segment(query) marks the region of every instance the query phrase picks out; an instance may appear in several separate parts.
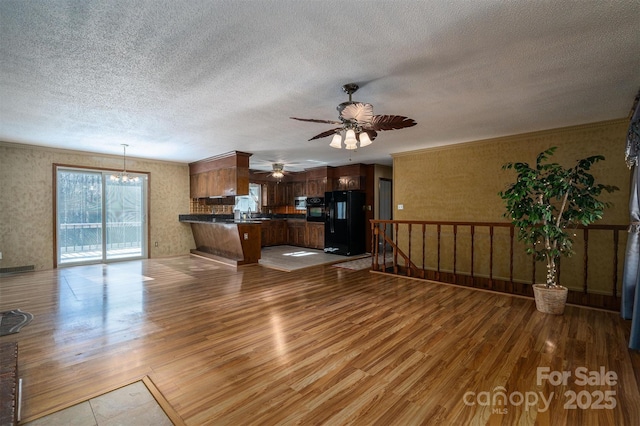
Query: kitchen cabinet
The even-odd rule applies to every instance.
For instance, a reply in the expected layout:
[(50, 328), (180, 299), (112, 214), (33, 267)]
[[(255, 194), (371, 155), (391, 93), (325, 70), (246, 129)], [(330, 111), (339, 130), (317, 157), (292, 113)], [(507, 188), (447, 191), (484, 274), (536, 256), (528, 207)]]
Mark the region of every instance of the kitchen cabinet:
[(293, 206), (293, 196), (288, 195), (292, 193), (292, 189), (288, 188), (288, 184), (283, 182), (268, 182), (262, 184), (262, 205), (270, 207), (287, 206)]
[(284, 206), (289, 205), (288, 201), (288, 197), (287, 184), (282, 182), (274, 184), (275, 202), (274, 206)]
[(210, 158), (189, 164), (190, 184), (190, 194), (191, 198), (202, 198), (226, 196), (248, 195), (249, 191), (249, 158), (251, 154), (234, 151), (233, 152)]
[(287, 224), (285, 220), (279, 219), (274, 219), (270, 220), (266, 220), (261, 222), (261, 247), (287, 244), (288, 237), (287, 232)]
[(305, 246), (310, 248), (319, 249), (324, 249), (324, 222), (306, 222), (306, 242)]
[(326, 176), (325, 178), (311, 179), (307, 181), (307, 197), (323, 197), (327, 189), (327, 181)]
[(296, 246), (306, 246), (306, 220), (288, 220), (287, 224), (288, 244)]
[(306, 186), (306, 182), (304, 181), (294, 181), (296, 182), (291, 182), (292, 190), (292, 198), (301, 197), (307, 196)]
[(359, 190), (364, 189), (364, 182), (365, 176), (342, 176), (335, 180), (335, 190)]

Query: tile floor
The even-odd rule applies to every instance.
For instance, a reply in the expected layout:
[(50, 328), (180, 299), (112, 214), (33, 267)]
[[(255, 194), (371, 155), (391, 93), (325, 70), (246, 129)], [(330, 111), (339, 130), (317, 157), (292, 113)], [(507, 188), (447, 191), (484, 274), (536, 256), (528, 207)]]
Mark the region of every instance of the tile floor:
[(324, 264), (329, 264), (351, 260), (371, 256), (366, 254), (351, 256), (345, 256), (326, 253), (321, 250), (284, 245), (279, 246), (263, 247), (261, 253), (260, 265), (287, 272), (308, 267)]
[(153, 426), (174, 425), (170, 420), (142, 381), (138, 381), (126, 386), (28, 423), (21, 425), (36, 426), (111, 426), (122, 425)]

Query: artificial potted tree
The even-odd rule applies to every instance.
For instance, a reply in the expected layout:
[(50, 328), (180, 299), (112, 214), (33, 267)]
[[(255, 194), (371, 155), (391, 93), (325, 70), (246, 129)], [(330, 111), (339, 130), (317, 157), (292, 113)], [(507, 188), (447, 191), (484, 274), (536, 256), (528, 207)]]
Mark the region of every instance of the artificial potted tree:
[(588, 172), (593, 164), (604, 159), (601, 155), (591, 156), (577, 161), (574, 167), (566, 168), (557, 163), (551, 163), (547, 160), (554, 154), (556, 147), (552, 147), (538, 154), (534, 169), (527, 163), (516, 162), (503, 165), (503, 170), (514, 169), (517, 173), (517, 180), (498, 194), (504, 200), (507, 209), (504, 216), (509, 218), (518, 231), (518, 240), (526, 243), (526, 252), (534, 256), (537, 261), (545, 261), (547, 269), (546, 284), (533, 284), (534, 295), (537, 309), (543, 313), (563, 314), (568, 292), (568, 288), (557, 284), (557, 264), (561, 255), (568, 256), (573, 255), (573, 229), (578, 225), (588, 225), (602, 218), (604, 209), (611, 204), (597, 199), (603, 192), (611, 192), (620, 189), (614, 186), (595, 183), (595, 178)]

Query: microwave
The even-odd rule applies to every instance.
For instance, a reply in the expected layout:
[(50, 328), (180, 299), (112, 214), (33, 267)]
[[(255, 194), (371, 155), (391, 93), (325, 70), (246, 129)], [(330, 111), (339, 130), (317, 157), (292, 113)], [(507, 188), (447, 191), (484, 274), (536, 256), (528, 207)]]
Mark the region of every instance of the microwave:
[(295, 210), (306, 210), (306, 197), (295, 197), (294, 200), (294, 206)]

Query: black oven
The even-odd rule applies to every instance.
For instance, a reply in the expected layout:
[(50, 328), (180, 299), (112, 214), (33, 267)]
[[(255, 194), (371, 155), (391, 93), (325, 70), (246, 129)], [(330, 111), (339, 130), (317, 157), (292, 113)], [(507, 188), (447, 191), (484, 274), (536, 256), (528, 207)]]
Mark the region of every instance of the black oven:
[(312, 222), (325, 222), (325, 212), (324, 197), (308, 197), (306, 200), (306, 220)]

